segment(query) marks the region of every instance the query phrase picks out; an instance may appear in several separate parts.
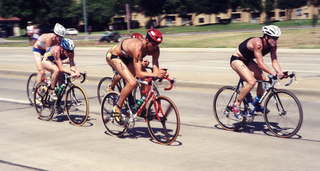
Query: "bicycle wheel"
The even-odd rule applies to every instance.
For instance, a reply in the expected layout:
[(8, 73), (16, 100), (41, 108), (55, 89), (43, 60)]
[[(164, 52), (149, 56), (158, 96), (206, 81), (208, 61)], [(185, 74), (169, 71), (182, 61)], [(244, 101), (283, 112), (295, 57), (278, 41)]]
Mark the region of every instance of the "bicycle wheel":
[(66, 100), (65, 100), (67, 115), (71, 123), (75, 125), (81, 126), (87, 121), (89, 113), (89, 108), (88, 99), (84, 91), (81, 87), (74, 85), (67, 91), (66, 98)]
[(116, 105), (117, 102), (119, 97), (119, 93), (117, 92), (112, 91), (112, 92), (107, 93), (103, 99), (101, 107), (101, 114), (103, 123), (105, 127), (109, 133), (114, 135), (119, 136), (123, 135), (127, 130), (127, 126), (120, 121), (118, 121), (114, 118), (113, 113), (113, 106)]
[(157, 141), (162, 144), (166, 144), (168, 145), (175, 141), (178, 135), (179, 135), (180, 127), (180, 119), (179, 112), (176, 106), (173, 101), (169, 98), (164, 96), (159, 96), (155, 101), (151, 101), (150, 105), (148, 107), (146, 121), (147, 119), (148, 129), (151, 136), (151, 137)]
[(27, 97), (30, 103), (30, 105), (32, 105), (35, 103), (33, 102), (35, 87), (36, 89), (37, 77), (37, 73), (32, 73), (29, 77), (27, 83), (26, 92), (27, 90)]
[[(240, 126), (240, 125), (243, 121), (244, 120), (239, 121), (239, 120), (235, 118), (230, 106), (232, 106), (238, 94), (239, 93), (235, 92), (235, 88), (231, 86), (224, 86), (218, 90), (214, 97), (213, 104), (213, 112), (216, 119), (219, 125), (224, 129), (229, 130), (233, 130)], [(240, 108), (241, 112), (243, 110), (243, 106), (241, 106)]]
[(38, 84), (37, 85), (34, 92), (34, 106), (39, 116), (39, 119), (48, 121), (51, 120), (54, 114), (54, 106), (55, 101), (51, 101), (48, 92), (48, 87), (46, 83), (42, 82)]
[[(97, 95), (99, 103), (100, 104), (101, 104), (103, 97), (108, 93), (108, 89), (112, 82), (112, 78), (110, 77), (103, 77), (99, 82), (97, 90)], [(113, 90), (120, 92), (123, 86), (123, 83), (122, 78), (115, 87), (115, 89)]]
[[(285, 138), (289, 138), (296, 134), (300, 129), (302, 124), (303, 118), (303, 112), (301, 104), (297, 97), (291, 92), (287, 90), (276, 90), (275, 92), (270, 94), (267, 98), (264, 105), (265, 109), (264, 114), (264, 118), (270, 131), (276, 135), (276, 136)], [(265, 111), (269, 111), (268, 113)]]

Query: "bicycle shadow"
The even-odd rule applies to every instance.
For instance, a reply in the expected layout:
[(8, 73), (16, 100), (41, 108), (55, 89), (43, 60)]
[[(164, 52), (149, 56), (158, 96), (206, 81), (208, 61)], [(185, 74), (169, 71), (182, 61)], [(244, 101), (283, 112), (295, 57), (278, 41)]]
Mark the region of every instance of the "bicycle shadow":
[[(268, 136), (277, 137), (277, 136), (272, 133), (268, 128), (265, 122), (253, 121), (255, 122), (246, 122), (242, 123), (242, 122), (234, 124), (235, 127), (234, 132), (241, 132), (245, 133), (254, 134), (262, 133)], [(303, 136), (297, 134), (293, 136), (288, 139), (301, 139), (302, 137)], [(218, 129), (225, 130), (218, 124), (217, 123), (214, 127)], [(278, 127), (278, 123), (273, 122), (273, 123), (270, 124), (274, 127)]]
[[(55, 116), (54, 116), (52, 120), (52, 121), (57, 122), (63, 122), (67, 121), (72, 125), (73, 125), (70, 121), (66, 114), (60, 114)], [(90, 127), (94, 125), (91, 121), (93, 120), (97, 120), (96, 119), (89, 117), (88, 116), (87, 121), (80, 127)], [(81, 118), (83, 116), (75, 115), (71, 115), (71, 117)]]
[[(144, 127), (135, 127), (130, 129), (123, 135), (117, 137), (124, 139), (130, 138), (128, 139), (136, 139), (141, 138), (150, 139), (148, 140), (156, 144), (160, 144), (159, 142), (155, 140), (150, 136), (148, 128)], [(175, 140), (174, 142), (167, 146), (181, 146), (182, 144), (182, 142)], [(156, 132), (160, 132), (164, 129), (156, 128), (154, 129), (153, 129), (156, 134)], [(108, 132), (109, 131), (105, 131), (105, 134), (111, 136), (113, 135)]]

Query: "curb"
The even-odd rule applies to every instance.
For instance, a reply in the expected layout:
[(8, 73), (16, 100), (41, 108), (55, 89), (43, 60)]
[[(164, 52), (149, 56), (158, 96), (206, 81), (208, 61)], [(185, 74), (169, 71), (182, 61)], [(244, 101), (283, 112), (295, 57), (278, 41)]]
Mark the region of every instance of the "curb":
[[(200, 83), (195, 81), (177, 80), (176, 81), (176, 87), (191, 88), (196, 88), (209, 89), (216, 90), (224, 86), (228, 86), (225, 84), (209, 82), (204, 82)], [(307, 89), (287, 89), (289, 90), (296, 94), (298, 96), (302, 96), (304, 95), (316, 97), (320, 97), (320, 91)], [(34, 72), (15, 71), (10, 71), (0, 70), (0, 74), (11, 75), (18, 75), (28, 77), (32, 73)], [(87, 79), (97, 81), (97, 82), (103, 77), (93, 76), (88, 76)]]

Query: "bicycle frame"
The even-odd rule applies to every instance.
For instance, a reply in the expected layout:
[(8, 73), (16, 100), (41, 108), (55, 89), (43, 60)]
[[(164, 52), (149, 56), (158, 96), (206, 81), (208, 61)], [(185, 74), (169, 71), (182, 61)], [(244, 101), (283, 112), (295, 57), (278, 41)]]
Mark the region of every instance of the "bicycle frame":
[[(133, 115), (138, 116), (140, 116), (147, 106), (147, 104), (151, 104), (151, 101), (155, 104), (158, 94), (155, 89), (156, 88), (156, 84), (154, 83), (154, 79), (152, 78), (148, 78), (144, 81), (138, 80), (139, 86), (138, 84), (138, 88), (142, 88), (141, 87), (142, 84), (146, 86), (145, 88), (146, 92), (143, 93), (146, 94), (146, 99), (145, 97), (144, 101), (138, 109)], [(170, 86), (163, 89), (167, 91), (172, 89), (173, 88), (174, 80), (168, 78), (164, 78), (170, 82)], [(159, 104), (155, 105), (155, 108), (157, 119), (160, 119), (158, 111), (159, 107), (158, 109)], [(130, 108), (130, 113), (132, 113), (132, 110), (129, 104), (128, 103), (129, 110)]]
[[(268, 85), (269, 83), (269, 87), (263, 89), (265, 89), (265, 90), (263, 94), (258, 103), (261, 104), (264, 100), (269, 94), (276, 94), (277, 89), (274, 87), (276, 83), (277, 83), (279, 79), (273, 76), (269, 76), (268, 75), (269, 79), (268, 81), (262, 80), (257, 80), (258, 83)], [(244, 86), (244, 80), (240, 79), (233, 94), (232, 95), (228, 104), (229, 105), (234, 95), (236, 96), (235, 99), (236, 99), (238, 95), (239, 94), (235, 92), (239, 92), (240, 88)], [(285, 85), (285, 86), (289, 86), (293, 81), (294, 78), (295, 80), (295, 73), (288, 74), (286, 71), (285, 76), (286, 74), (289, 79), (290, 77), (290, 82), (286, 84)], [(276, 104), (278, 109), (282, 108), (282, 112), (284, 108), (280, 99), (277, 94), (276, 97), (275, 101), (276, 99), (277, 104)], [(246, 97), (243, 101), (245, 107), (245, 111), (247, 111), (249, 105), (249, 101), (248, 103)], [(248, 96), (250, 93), (250, 92), (246, 95)], [(280, 104), (280, 108), (279, 108), (278, 104)]]

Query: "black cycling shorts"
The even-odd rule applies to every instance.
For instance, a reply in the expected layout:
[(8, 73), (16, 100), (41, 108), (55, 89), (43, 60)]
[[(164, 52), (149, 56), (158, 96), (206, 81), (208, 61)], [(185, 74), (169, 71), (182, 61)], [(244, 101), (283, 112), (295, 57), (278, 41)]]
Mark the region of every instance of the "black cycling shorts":
[(230, 59), (230, 64), (234, 61), (236, 60), (240, 60), (241, 61), (246, 65), (247, 65), (252, 62), (254, 61), (250, 60), (245, 60), (237, 56), (232, 55)]

